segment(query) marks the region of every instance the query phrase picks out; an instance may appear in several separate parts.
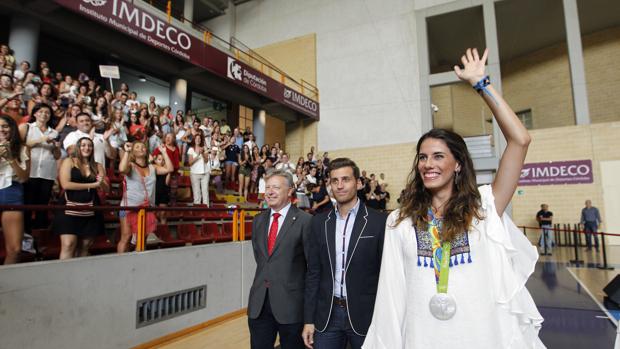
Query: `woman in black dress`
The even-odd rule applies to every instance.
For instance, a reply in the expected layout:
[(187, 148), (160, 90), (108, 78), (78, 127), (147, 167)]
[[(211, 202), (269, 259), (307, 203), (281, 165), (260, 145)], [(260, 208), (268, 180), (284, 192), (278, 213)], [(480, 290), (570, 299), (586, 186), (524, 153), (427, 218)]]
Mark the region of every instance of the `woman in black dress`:
[[(105, 175), (105, 171), (102, 165), (94, 161), (94, 144), (87, 136), (79, 139), (73, 153), (70, 157), (63, 160), (59, 173), (59, 182), (64, 191), (60, 203), (70, 207), (55, 214), (54, 232), (60, 236), (61, 246), (60, 259), (68, 259), (77, 256), (87, 256), (89, 248), (92, 244), (95, 236), (103, 233), (104, 229), (103, 217), (101, 212), (79, 210), (71, 210), (70, 206), (79, 207), (95, 206), (100, 204), (97, 192), (98, 188), (106, 192), (109, 188)], [(81, 242), (78, 250), (78, 242)]]
[[(170, 186), (169, 188), (171, 173), (165, 174), (156, 174), (155, 199), (155, 204), (160, 207), (166, 207), (170, 199)], [(160, 153), (155, 156), (153, 161), (155, 165), (162, 167), (166, 167), (166, 160), (164, 157), (163, 153)], [(158, 211), (158, 217), (160, 221), (160, 224), (166, 224), (166, 211)]]

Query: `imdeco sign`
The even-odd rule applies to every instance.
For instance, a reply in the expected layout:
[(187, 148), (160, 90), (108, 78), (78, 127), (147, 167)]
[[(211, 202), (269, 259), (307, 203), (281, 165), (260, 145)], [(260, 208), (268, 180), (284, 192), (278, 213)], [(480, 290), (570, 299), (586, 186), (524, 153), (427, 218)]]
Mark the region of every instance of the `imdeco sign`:
[[(282, 83), (239, 61), (235, 61), (233, 57), (205, 43), (201, 39), (166, 21), (162, 17), (149, 12), (127, 0), (53, 0), (58, 4), (88, 18), (92, 19), (127, 35), (148, 45), (152, 46), (222, 77), (230, 79), (235, 83), (275, 101), (284, 104), (301, 113), (319, 120), (319, 106), (318, 102), (285, 87)], [(241, 77), (231, 76), (231, 65), (243, 72)]]

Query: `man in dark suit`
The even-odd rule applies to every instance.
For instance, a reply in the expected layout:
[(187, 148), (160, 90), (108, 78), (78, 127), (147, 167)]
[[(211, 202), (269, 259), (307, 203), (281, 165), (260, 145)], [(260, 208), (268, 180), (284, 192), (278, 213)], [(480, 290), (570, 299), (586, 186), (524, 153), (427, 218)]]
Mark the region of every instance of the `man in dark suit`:
[(293, 179), (290, 173), (274, 169), (266, 175), (265, 198), (269, 208), (255, 217), (253, 221), (252, 245), (257, 266), (253, 283), (250, 292), (248, 306), (248, 319), (252, 349), (274, 349), (276, 334), (280, 334), (280, 344), (282, 349), (295, 349), (304, 347), (301, 335), (303, 324), (303, 302), (309, 245), (311, 215), (306, 213), (291, 205), (290, 197), (295, 191)]
[(314, 216), (312, 220), (311, 245), (306, 282), (304, 312), (304, 327), (302, 335), (305, 344), (308, 348), (333, 349), (343, 349), (348, 341), (353, 349), (361, 348), (372, 319), (380, 269), (387, 215), (366, 206), (357, 196), (357, 189), (361, 186), (359, 169), (354, 162), (346, 158), (340, 158), (330, 161), (329, 184), (337, 203), (336, 207), (328, 212)]

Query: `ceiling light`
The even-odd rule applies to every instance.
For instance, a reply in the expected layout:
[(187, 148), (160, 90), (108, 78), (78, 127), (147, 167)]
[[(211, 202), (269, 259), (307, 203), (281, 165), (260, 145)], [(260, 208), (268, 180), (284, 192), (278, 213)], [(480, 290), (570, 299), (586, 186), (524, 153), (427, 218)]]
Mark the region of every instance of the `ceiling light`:
[(140, 82), (146, 82), (147, 80), (145, 76), (141, 75), (139, 75), (138, 78)]

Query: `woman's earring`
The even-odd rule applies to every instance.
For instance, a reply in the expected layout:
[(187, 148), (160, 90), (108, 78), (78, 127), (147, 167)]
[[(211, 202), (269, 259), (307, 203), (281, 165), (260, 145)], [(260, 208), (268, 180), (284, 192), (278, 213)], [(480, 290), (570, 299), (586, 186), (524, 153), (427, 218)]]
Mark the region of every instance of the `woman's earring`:
[(455, 171), (454, 182), (455, 185), (458, 184), (459, 176), (460, 171)]

